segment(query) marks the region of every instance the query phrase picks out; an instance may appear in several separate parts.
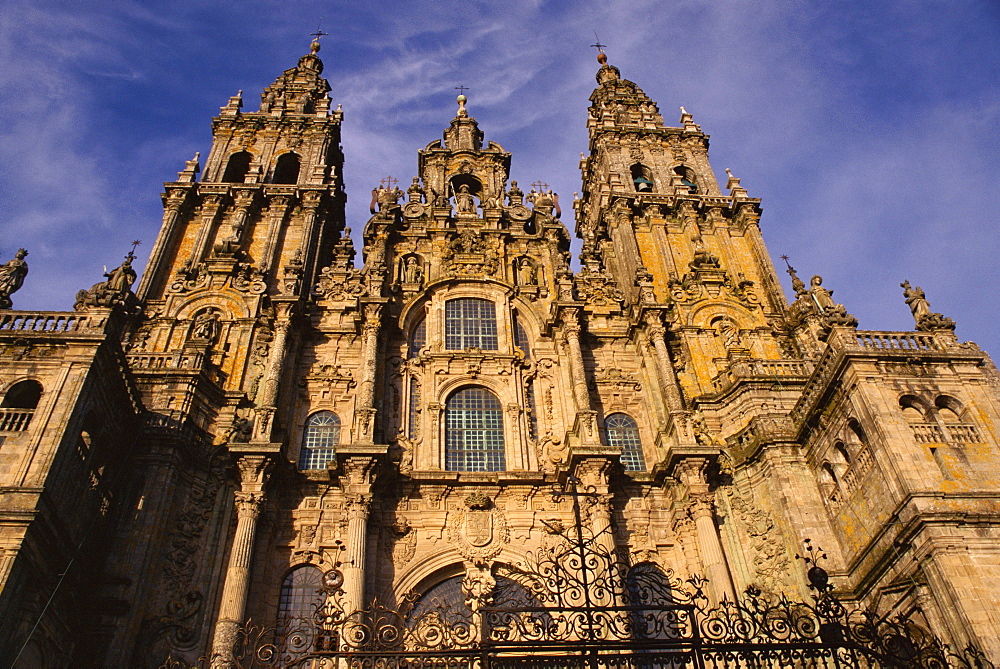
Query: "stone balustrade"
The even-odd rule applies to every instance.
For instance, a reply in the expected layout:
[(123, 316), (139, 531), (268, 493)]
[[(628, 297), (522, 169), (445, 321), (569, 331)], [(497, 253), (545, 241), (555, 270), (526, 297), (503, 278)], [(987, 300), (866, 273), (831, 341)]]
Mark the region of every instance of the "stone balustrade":
[(864, 348), (882, 350), (911, 350), (930, 351), (941, 350), (945, 348), (934, 335), (911, 332), (856, 331), (857, 344)]
[(197, 370), (202, 368), (205, 356), (201, 353), (177, 352), (178, 353), (130, 354), (127, 357), (130, 367), (133, 371), (148, 370), (177, 369), (186, 369)]
[(34, 410), (30, 409), (16, 408), (0, 408), (0, 432), (19, 432), (27, 430), (33, 417)]
[(75, 312), (45, 312), (11, 311), (5, 310), (0, 313), (0, 334), (11, 332), (22, 332), (34, 334), (84, 332), (103, 332), (107, 321), (107, 314), (91, 314)]

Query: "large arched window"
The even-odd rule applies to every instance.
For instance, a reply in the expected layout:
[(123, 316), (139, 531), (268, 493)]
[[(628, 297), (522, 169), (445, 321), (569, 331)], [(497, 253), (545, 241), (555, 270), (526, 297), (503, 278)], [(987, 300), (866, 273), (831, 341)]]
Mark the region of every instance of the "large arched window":
[(645, 466), (641, 443), (637, 424), (633, 418), (623, 413), (614, 413), (605, 418), (605, 435), (608, 446), (614, 448), (621, 448), (622, 453), (621, 460), (625, 469), (631, 471), (645, 471)]
[(335, 458), (335, 446), (339, 443), (341, 422), (337, 415), (329, 411), (320, 411), (310, 416), (306, 423), (299, 460), (299, 468), (303, 470), (320, 469), (325, 469), (328, 462)]
[(271, 181), (275, 184), (296, 184), (297, 182), (300, 169), (300, 160), (299, 155), (293, 152), (289, 152), (281, 155), (277, 160), (273, 172)]
[(462, 298), (447, 301), (445, 307), (445, 319), (446, 349), (451, 350), (463, 350), (470, 347), (476, 347), (483, 350), (498, 350), (497, 335), (495, 304), (488, 300), (473, 298)]
[(505, 457), (502, 408), (499, 401), (493, 393), (483, 387), (467, 387), (453, 394), (446, 402), (445, 441), (445, 451), (446, 469), (450, 471), (483, 472), (501, 471), (505, 470)]
[(229, 159), (221, 181), (228, 183), (243, 183), (250, 166), (252, 156), (249, 152), (241, 151), (231, 155)]
[(304, 565), (294, 569), (285, 577), (280, 590), (277, 622), (279, 632), (296, 627), (304, 621), (313, 621), (317, 611), (324, 603), (325, 599), (321, 592), (322, 582), (322, 572), (318, 567), (311, 565)]
[(38, 381), (29, 379), (17, 383), (10, 387), (0, 404), (0, 408), (36, 409), (42, 392), (42, 386)]

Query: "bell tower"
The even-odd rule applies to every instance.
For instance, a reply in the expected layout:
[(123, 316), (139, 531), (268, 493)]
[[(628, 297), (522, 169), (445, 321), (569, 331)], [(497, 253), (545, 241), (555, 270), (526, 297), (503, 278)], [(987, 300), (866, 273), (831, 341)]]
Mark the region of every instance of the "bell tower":
[(737, 360), (774, 360), (798, 356), (793, 341), (783, 330), (785, 299), (759, 230), (760, 200), (749, 197), (737, 178), (730, 174), (723, 194), (708, 161), (709, 138), (682, 107), (679, 127), (667, 127), (657, 105), (634, 83), (623, 78), (601, 52), (596, 91), (591, 95), (588, 122), (590, 155), (582, 157), (583, 197), (577, 203), (577, 233), (583, 240), (581, 260), (589, 270), (606, 269), (629, 300), (669, 304), (670, 346), (678, 381), (687, 400), (715, 391), (728, 371)]
[[(148, 386), (153, 406), (194, 411), (203, 427), (222, 433), (236, 422), (255, 439), (269, 440), (283, 359), (290, 344), (288, 330), (315, 282), (319, 263), (327, 261), (344, 228), (343, 156), (340, 144), (341, 110), (331, 110), (330, 85), (322, 76), (323, 64), (318, 55), (320, 44), (314, 41), (311, 50), (263, 91), (258, 112), (243, 112), (242, 91), (231, 98), (213, 121), (213, 144), (198, 182), (199, 156), (189, 161), (175, 182), (165, 184), (163, 225), (136, 295), (147, 303), (149, 319), (134, 335), (129, 352), (183, 358), (195, 366), (205, 365), (227, 399), (218, 406), (187, 406), (202, 401), (203, 393), (184, 400), (162, 383)], [(243, 406), (233, 403), (244, 395)]]

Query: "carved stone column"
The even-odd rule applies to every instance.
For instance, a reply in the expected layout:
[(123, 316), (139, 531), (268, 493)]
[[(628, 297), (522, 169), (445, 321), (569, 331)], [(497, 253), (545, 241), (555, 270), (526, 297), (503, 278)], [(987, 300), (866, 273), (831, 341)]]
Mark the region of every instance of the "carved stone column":
[(181, 209), (190, 191), (186, 188), (169, 188), (165, 200), (165, 207), (161, 232), (152, 251), (145, 271), (136, 292), (139, 299), (144, 299), (152, 286), (152, 282), (159, 277), (163, 269), (161, 266), (167, 249), (172, 247)]
[(651, 313), (646, 315), (647, 321), (646, 332), (654, 347), (657, 369), (662, 387), (666, 397), (669, 412), (673, 413), (683, 411), (684, 407), (677, 380), (665, 340), (666, 330), (660, 319), (659, 314)]
[(202, 222), (189, 263), (193, 266), (204, 260), (215, 231), (216, 220), (223, 208), (223, 196), (219, 194), (209, 194), (204, 197), (202, 207)]
[(276, 255), (278, 248), (278, 241), (285, 218), (290, 208), (293, 198), (287, 195), (271, 195), (269, 199), (268, 214), (268, 226), (267, 239), (264, 250), (261, 254), (261, 269), (266, 271), (274, 268), (277, 260)]
[(373, 443), (374, 421), (374, 395), (377, 366), (378, 340), (381, 328), (381, 314), (382, 306), (378, 304), (370, 304), (365, 306), (365, 321), (362, 327), (363, 334), (361, 360), (362, 364), (362, 371), (358, 394), (358, 409), (356, 419), (356, 441), (364, 443)]
[(238, 666), (233, 654), (233, 647), (240, 626), (244, 619), (255, 535), (264, 494), (263, 489), (273, 464), (267, 455), (242, 455), (237, 462), (241, 480), (241, 490), (234, 492), (237, 523), (222, 591), (219, 612), (216, 622), (211, 655), (211, 665), (213, 669), (229, 668)]
[(290, 322), (287, 312), (275, 323), (274, 337), (263, 375), (263, 379), (257, 402), (256, 417), (253, 433), (253, 441), (270, 441), (272, 423), (278, 397), (282, 369), (286, 352)]
[(571, 373), (573, 384), (573, 393), (577, 411), (586, 411), (591, 410), (589, 392), (587, 386), (585, 370), (580, 339), (580, 328), (578, 309), (566, 309), (563, 314), (564, 323), (563, 330), (569, 353)]
[(699, 458), (689, 458), (682, 461), (675, 470), (676, 475), (687, 488), (687, 513), (695, 524), (699, 550), (705, 575), (709, 580), (708, 588), (711, 601), (717, 603), (726, 597), (732, 602), (736, 597), (725, 555), (715, 522), (714, 509), (714, 494), (709, 488), (705, 475), (705, 469), (709, 461)]
[(347, 530), (341, 568), (344, 579), (344, 612), (349, 614), (364, 608), (366, 604), (365, 593), (367, 529), (371, 500), (371, 487), (374, 477), (376, 458), (371, 456), (355, 456), (347, 455), (339, 458), (344, 473), (342, 480), (346, 503)]

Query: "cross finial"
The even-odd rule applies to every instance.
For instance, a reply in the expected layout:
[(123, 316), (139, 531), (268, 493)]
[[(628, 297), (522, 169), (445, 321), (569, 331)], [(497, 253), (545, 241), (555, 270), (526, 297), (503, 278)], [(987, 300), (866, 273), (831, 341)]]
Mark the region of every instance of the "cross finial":
[(459, 90), (461, 95), (464, 95), (465, 91), (470, 90), (472, 90), (468, 88), (463, 85), (459, 85), (461, 86), (455, 87), (455, 90)]
[(604, 53), (604, 49), (607, 45), (601, 43), (598, 36), (595, 30), (595, 44), (590, 45), (590, 46), (599, 50), (599, 53)]
[(379, 182), (382, 187), (387, 190), (394, 189), (398, 183), (398, 180), (388, 175)]
[(318, 26), (315, 32), (309, 34), (314, 37), (315, 41), (319, 41), (320, 37), (329, 35), (329, 33), (322, 31), (320, 27)]
[(538, 192), (544, 192), (549, 189), (549, 185), (539, 180), (530, 185), (534, 188), (538, 189)]

